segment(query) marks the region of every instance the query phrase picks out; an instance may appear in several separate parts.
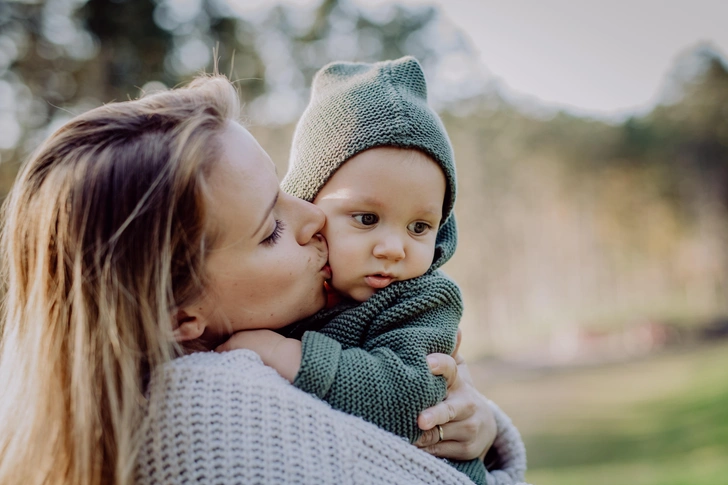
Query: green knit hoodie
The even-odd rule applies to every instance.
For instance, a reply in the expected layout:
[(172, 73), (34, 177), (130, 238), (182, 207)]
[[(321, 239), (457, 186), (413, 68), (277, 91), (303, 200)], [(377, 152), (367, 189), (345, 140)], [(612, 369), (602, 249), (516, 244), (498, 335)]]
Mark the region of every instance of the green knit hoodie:
[[(426, 355), (435, 352), (450, 354), (454, 348), (458, 324), (463, 311), (461, 294), (457, 285), (438, 269), (452, 256), (458, 240), (453, 212), (456, 190), (454, 157), (448, 136), (438, 116), (428, 105), (425, 79), (419, 63), (411, 56), (400, 59), (372, 64), (352, 63), (332, 63), (321, 69), (314, 78), (310, 103), (297, 126), (292, 146), (289, 170), (282, 183), (284, 191), (311, 202), (337, 169), (351, 157), (369, 148), (388, 146), (417, 149), (427, 154), (442, 168), (447, 184), (442, 223), (438, 231), (434, 259), (424, 276), (392, 283), (361, 304), (348, 300), (282, 330), (284, 335), (302, 340), (302, 361), (294, 385), (325, 400), (335, 408), (361, 417), (414, 443), (422, 433), (416, 422), (421, 411), (442, 401), (447, 393), (444, 378), (430, 374)], [(482, 461), (452, 462), (452, 464), (478, 484), (486, 484), (486, 473)]]

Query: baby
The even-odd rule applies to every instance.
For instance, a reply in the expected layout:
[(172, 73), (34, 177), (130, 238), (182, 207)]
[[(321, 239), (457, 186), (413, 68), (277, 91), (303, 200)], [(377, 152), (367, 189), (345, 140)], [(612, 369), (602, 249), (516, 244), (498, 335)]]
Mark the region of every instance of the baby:
[[(428, 106), (425, 79), (419, 63), (412, 57), (372, 64), (334, 63), (322, 68), (314, 78), (310, 104), (299, 122), (294, 136), (289, 170), (281, 184), (284, 191), (318, 205), (328, 218), (322, 232), (328, 242), (331, 273), (329, 306), (317, 314), (280, 331), (283, 336), (300, 340), (300, 352), (259, 352), (264, 361), (303, 390), (321, 398), (337, 409), (357, 415), (413, 442), (423, 433), (416, 424), (419, 412), (443, 400), (447, 392), (444, 379), (430, 373), (425, 356), (435, 352), (450, 354), (455, 347), (458, 324), (462, 314), (462, 300), (458, 286), (438, 269), (452, 256), (456, 245), (455, 221), (452, 213), (456, 192), (454, 157), (449, 139), (437, 114)], [(482, 461), (450, 462), (477, 483), (486, 484), (486, 473)]]

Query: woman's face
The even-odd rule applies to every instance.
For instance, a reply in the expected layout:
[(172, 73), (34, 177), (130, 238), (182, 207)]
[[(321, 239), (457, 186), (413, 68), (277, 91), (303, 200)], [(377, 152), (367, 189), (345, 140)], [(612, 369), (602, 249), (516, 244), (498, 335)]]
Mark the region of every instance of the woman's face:
[(203, 339), (215, 341), (238, 330), (279, 328), (313, 314), (325, 305), (324, 280), (331, 276), (327, 263), (328, 252), (325, 240), (318, 234), (325, 222), (323, 212), (314, 205), (281, 192), (273, 162), (249, 132), (237, 123), (230, 122), (220, 137), (223, 147), (223, 158), (212, 167), (209, 179), (210, 194), (207, 210), (211, 232), (215, 235), (212, 248), (204, 264), (208, 283), (205, 295), (195, 303), (184, 309), (187, 315), (198, 319), (204, 326)]

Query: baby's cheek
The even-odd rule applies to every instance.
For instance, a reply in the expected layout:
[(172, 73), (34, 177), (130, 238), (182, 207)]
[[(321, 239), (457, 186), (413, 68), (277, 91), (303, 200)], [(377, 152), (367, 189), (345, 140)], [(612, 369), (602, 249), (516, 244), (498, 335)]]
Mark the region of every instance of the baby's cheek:
[(358, 247), (355, 241), (350, 240), (340, 233), (331, 232), (331, 237), (326, 239), (329, 245), (329, 262), (334, 270), (333, 265), (351, 266), (355, 263), (355, 259)]
[(434, 256), (434, 243), (432, 247), (425, 247), (413, 254), (413, 258), (412, 265), (410, 266), (412, 274), (407, 275), (407, 280), (422, 275), (429, 269), (432, 264)]

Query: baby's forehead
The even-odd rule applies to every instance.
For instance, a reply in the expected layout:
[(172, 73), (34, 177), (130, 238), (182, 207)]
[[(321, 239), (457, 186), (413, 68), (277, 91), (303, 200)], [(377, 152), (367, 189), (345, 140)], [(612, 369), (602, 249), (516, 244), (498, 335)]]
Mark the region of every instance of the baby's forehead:
[[(440, 212), (443, 204), (443, 197), (431, 193), (415, 194), (411, 191), (404, 191), (398, 197), (399, 201), (403, 198), (413, 199), (416, 197), (418, 202), (415, 206), (420, 212), (427, 211)], [(376, 194), (370, 193), (365, 190), (359, 191), (352, 191), (348, 196), (349, 201), (358, 205), (373, 208), (386, 208), (393, 205), (392, 199), (381, 197)]]
[(388, 207), (393, 204), (402, 204), (402, 208), (408, 208), (420, 212), (442, 212), (446, 196), (446, 175), (440, 166), (432, 157), (417, 149), (389, 147), (377, 147), (359, 153), (344, 162), (324, 186), (318, 198), (341, 199), (372, 207)]
[[(390, 173), (399, 172), (400, 164), (413, 171), (427, 169), (422, 167), (436, 167), (445, 180), (446, 173), (440, 164), (429, 154), (417, 148), (409, 147), (383, 146), (377, 146), (357, 153), (343, 162), (342, 162), (337, 171), (348, 165), (357, 165), (357, 169), (361, 171), (374, 171)], [(380, 161), (383, 163), (375, 163), (375, 161)]]

